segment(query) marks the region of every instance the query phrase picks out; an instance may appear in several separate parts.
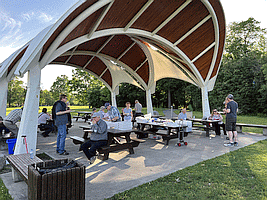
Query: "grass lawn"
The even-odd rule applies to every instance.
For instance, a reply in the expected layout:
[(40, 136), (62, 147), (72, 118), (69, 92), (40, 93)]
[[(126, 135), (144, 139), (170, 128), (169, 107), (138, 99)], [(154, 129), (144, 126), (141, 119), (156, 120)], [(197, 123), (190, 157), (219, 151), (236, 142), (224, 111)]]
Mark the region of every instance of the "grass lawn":
[(178, 171), (166, 176), (139, 186), (130, 190), (114, 195), (110, 200), (129, 199), (180, 199), (267, 199), (267, 140), (264, 140), (257, 143), (220, 156), (197, 164)]

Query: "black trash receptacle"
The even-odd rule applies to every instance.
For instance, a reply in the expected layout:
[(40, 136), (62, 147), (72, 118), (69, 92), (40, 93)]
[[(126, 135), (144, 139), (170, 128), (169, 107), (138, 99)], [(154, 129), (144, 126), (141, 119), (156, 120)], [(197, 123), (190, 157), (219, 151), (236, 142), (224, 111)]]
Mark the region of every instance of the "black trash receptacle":
[[(48, 199), (46, 200), (57, 199), (85, 199), (85, 167), (84, 165), (70, 159), (59, 160), (47, 161), (42, 163), (38, 163), (36, 169), (34, 165), (28, 166), (28, 200), (37, 200), (41, 199), (43, 200)], [(68, 168), (63, 166), (71, 162), (76, 162), (75, 166)]]

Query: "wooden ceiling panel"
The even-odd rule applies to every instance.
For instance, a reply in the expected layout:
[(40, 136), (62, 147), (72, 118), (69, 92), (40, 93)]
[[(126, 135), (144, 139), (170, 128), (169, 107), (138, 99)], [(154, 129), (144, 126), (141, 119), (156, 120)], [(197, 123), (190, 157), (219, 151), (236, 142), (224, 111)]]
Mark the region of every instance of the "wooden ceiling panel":
[(139, 68), (136, 73), (143, 79), (146, 84), (148, 84), (149, 80), (149, 66), (148, 62), (146, 62), (142, 65), (143, 66)]
[(77, 47), (76, 51), (91, 51), (95, 52), (99, 50), (101, 47), (106, 41), (111, 36), (106, 36), (104, 37), (103, 37), (92, 40), (89, 41), (81, 44)]
[(112, 88), (112, 78), (111, 74), (109, 70), (106, 70), (106, 71), (102, 76), (101, 78)]
[(150, 6), (138, 19), (131, 27), (131, 28), (135, 28), (140, 29), (151, 32), (153, 31), (162, 23), (174, 12), (186, 1), (184, 0), (179, 0), (181, 1), (173, 0), (167, 0), (165, 1), (154, 1)]
[(16, 57), (9, 66), (8, 69), (7, 75), (8, 74), (9, 74), (12, 69), (15, 65), (22, 57), (26, 51), (28, 47), (28, 46), (24, 48)]
[(187, 37), (179, 44), (178, 43), (178, 48), (180, 48), (189, 58), (191, 60), (193, 59), (208, 47), (214, 42), (215, 42), (215, 36), (213, 24), (212, 19), (209, 19), (209, 20)]
[(193, 1), (187, 6), (176, 16), (157, 33), (157, 34), (163, 37), (168, 39), (170, 42), (174, 43), (190, 30), (209, 14), (208, 10), (206, 8), (202, 3), (201, 1)]
[(75, 39), (80, 37), (89, 33), (93, 26), (96, 22), (104, 8), (101, 8), (94, 13), (88, 17), (82, 22), (74, 29), (71, 32), (62, 42), (59, 46), (59, 47), (62, 46), (70, 41), (74, 40)]
[(125, 35), (117, 35), (112, 38), (112, 39), (104, 48), (101, 52), (102, 53), (110, 56), (117, 59), (130, 45), (134, 43), (135, 42), (131, 40), (131, 38)]
[(204, 80), (205, 80), (208, 74), (212, 60), (214, 51), (214, 48), (212, 48), (201, 57), (194, 62), (195, 65), (199, 71)]
[(42, 51), (40, 58), (40, 61), (44, 55), (45, 54), (47, 50), (54, 41), (62, 31), (66, 28), (68, 24), (70, 24), (72, 20), (73, 20), (81, 13), (96, 2), (99, 0), (87, 0), (80, 6), (73, 11), (59, 26), (53, 33), (51, 36), (44, 45)]
[(89, 64), (86, 68), (86, 69), (91, 71), (97, 75), (100, 76), (106, 68), (106, 66), (99, 58), (95, 57), (94, 58)]
[(86, 55), (73, 55), (69, 61), (68, 62), (68, 63), (77, 65), (81, 67), (84, 67), (88, 61), (92, 58), (92, 56)]
[(127, 65), (134, 70), (135, 70), (145, 61), (146, 57), (146, 56), (139, 46), (136, 44), (119, 60), (121, 61)]
[(48, 64), (59, 63), (65, 63), (69, 57), (70, 56), (60, 56), (55, 59), (50, 63)]
[(138, 12), (143, 6), (148, 1), (146, 0), (115, 0), (111, 8), (100, 24), (97, 30), (101, 30), (109, 28), (114, 28), (125, 27)]

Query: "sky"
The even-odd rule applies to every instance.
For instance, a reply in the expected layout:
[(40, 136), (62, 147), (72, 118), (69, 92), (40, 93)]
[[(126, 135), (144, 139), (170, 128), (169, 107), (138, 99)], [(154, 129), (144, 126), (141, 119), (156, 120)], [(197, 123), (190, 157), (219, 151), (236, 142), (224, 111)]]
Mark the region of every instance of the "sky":
[[(48, 26), (55, 23), (69, 8), (75, 4), (79, 0), (1, 0), (0, 3), (0, 63), (4, 61), (7, 58), (15, 51), (36, 36), (41, 31)], [(227, 24), (234, 21), (238, 22), (247, 20), (250, 16), (261, 22), (261, 28), (267, 28), (267, 0), (221, 0), (222, 5), (225, 13), (226, 23)], [(42, 89), (50, 89), (57, 76), (66, 75), (71, 79), (72, 70), (75, 68), (56, 65), (48, 65), (42, 70), (41, 83)], [(23, 81), (27, 81), (26, 76), (24, 76)], [(50, 73), (52, 69), (54, 73)]]

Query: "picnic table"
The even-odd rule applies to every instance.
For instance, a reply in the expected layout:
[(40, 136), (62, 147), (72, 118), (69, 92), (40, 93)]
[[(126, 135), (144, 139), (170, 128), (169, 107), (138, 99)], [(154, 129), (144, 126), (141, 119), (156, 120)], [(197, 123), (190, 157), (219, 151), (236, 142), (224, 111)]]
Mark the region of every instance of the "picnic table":
[(211, 130), (215, 130), (215, 125), (219, 125), (217, 124), (221, 121), (217, 120), (211, 120), (195, 119), (190, 119), (192, 122), (192, 126), (197, 128), (201, 128), (205, 130), (206, 132), (206, 137), (209, 137), (210, 133)]
[[(156, 122), (146, 122), (148, 123), (141, 122), (137, 122), (139, 126), (137, 127), (139, 127), (135, 133), (138, 134), (154, 134), (162, 136), (162, 138), (166, 145), (167, 145), (169, 144), (169, 140), (177, 138), (179, 138), (180, 142), (183, 142), (183, 137), (184, 137), (183, 133), (185, 133), (181, 131), (183, 127), (184, 128), (188, 126), (182, 124), (180, 125), (174, 123), (172, 124), (168, 123)], [(166, 130), (166, 133), (158, 132), (158, 130)], [(148, 130), (144, 128), (147, 126), (149, 126)]]
[(81, 118), (85, 120), (86, 123), (90, 118), (91, 120), (91, 116), (92, 112), (86, 111), (79, 111), (77, 112), (78, 116), (73, 116), (74, 119), (75, 117), (77, 122), (79, 118)]
[[(132, 134), (132, 129), (127, 130), (109, 129), (108, 130), (108, 142), (107, 146), (99, 148), (98, 150), (99, 154), (104, 154), (103, 156), (99, 155), (102, 159), (103, 160), (107, 160), (110, 152), (114, 152), (120, 150), (128, 149), (130, 154), (134, 154), (134, 152), (133, 148), (138, 146), (140, 142), (143, 142), (141, 140), (135, 139), (131, 139), (130, 136), (131, 132)], [(82, 137), (74, 136), (69, 137), (72, 139), (74, 144), (79, 144), (81, 145), (89, 139), (90, 139), (89, 134), (92, 131), (90, 126), (78, 126), (83, 129), (84, 133)], [(123, 138), (127, 141), (121, 142), (118, 138)], [(81, 149), (82, 148), (78, 149), (81, 150)]]

